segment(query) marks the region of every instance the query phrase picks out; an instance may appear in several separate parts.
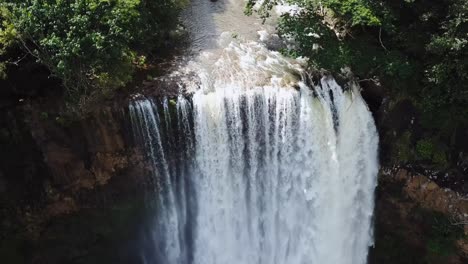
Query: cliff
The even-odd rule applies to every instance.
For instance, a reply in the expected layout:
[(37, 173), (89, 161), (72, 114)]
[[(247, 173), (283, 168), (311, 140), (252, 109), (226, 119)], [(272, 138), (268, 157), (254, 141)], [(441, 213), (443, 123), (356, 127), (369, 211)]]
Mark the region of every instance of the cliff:
[[(119, 238), (119, 232), (126, 236), (135, 236), (129, 232), (143, 222), (141, 215), (145, 206), (142, 190), (148, 189), (145, 179), (148, 174), (142, 153), (133, 146), (133, 141), (124, 111), (118, 107), (106, 106), (83, 120), (64, 120), (49, 107), (29, 102), (23, 102), (15, 106), (4, 109), (0, 115), (0, 185), (1, 219), (0, 256), (5, 263), (75, 263), (79, 263), (91, 255), (97, 257), (89, 250), (97, 250), (103, 246), (107, 247), (116, 243), (110, 237)], [(101, 256), (107, 253), (101, 252)]]
[[(421, 137), (423, 131), (419, 124), (421, 117), (412, 101), (401, 98), (396, 98), (383, 87), (371, 81), (365, 81), (360, 84), (363, 89), (362, 94), (374, 115), (380, 135), (380, 155), (381, 169), (379, 175), (379, 184), (376, 190), (375, 227), (375, 246), (371, 250), (369, 256), (369, 262), (378, 264), (411, 263), (466, 263), (468, 259), (468, 181), (465, 162), (466, 150), (464, 144), (457, 144), (457, 149), (451, 149), (456, 161), (450, 164), (448, 160), (443, 164), (435, 164), (431, 161), (415, 158), (416, 154), (411, 152), (413, 147)], [(454, 138), (466, 137), (466, 131), (460, 129), (458, 134)]]
[[(3, 106), (0, 115), (0, 194), (1, 211), (0, 259), (6, 263), (115, 263), (133, 263), (140, 259), (140, 252), (145, 249), (145, 239), (154, 216), (147, 190), (152, 188), (148, 181), (150, 172), (142, 151), (135, 146), (127, 113), (125, 100), (116, 99), (98, 108), (88, 116), (79, 120), (68, 119), (62, 115), (55, 103), (40, 98), (21, 100)], [(385, 105), (386, 97), (378, 87), (373, 90), (365, 85), (363, 93), (377, 121), (381, 138), (381, 159), (383, 166), (379, 175), (379, 185), (376, 191), (375, 236), (375, 246), (369, 254), (370, 263), (454, 263), (466, 263), (468, 256), (467, 224), (468, 206), (462, 182), (459, 177), (444, 176), (428, 171), (412, 168), (410, 164), (395, 166), (392, 139), (389, 127), (398, 134), (402, 127), (411, 125), (412, 116), (411, 107), (403, 104), (389, 112)], [(151, 91), (158, 82), (148, 82), (145, 86)]]

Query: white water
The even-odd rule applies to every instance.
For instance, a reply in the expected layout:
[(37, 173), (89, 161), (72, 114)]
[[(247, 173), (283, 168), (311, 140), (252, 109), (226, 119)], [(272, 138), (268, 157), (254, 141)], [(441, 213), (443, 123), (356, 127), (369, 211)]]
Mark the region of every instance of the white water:
[(254, 16), (244, 16), (245, 0), (218, 0), (214, 2), (207, 0), (191, 0), (188, 8), (183, 12), (182, 17), (185, 26), (189, 32), (191, 43), (191, 50), (196, 53), (202, 50), (214, 50), (218, 48), (217, 43), (218, 38), (221, 33), (228, 31), (232, 34), (244, 39), (251, 40), (257, 40), (258, 36), (257, 31), (274, 32), (275, 26), (275, 19), (270, 19), (264, 23), (262, 19)]
[[(175, 107), (177, 113), (172, 121), (167, 100), (161, 104), (160, 115), (151, 99), (131, 103), (130, 112), (136, 133), (145, 143), (149, 158), (152, 162), (159, 203), (158, 220), (155, 224), (156, 249), (160, 263), (229, 264), (366, 264), (368, 248), (373, 242), (372, 235), (373, 193), (376, 185), (378, 140), (373, 118), (355, 85), (345, 93), (331, 77), (323, 77), (318, 85), (309, 88), (304, 81), (301, 62), (285, 59), (280, 54), (269, 51), (257, 42), (241, 43), (224, 39), (225, 48), (214, 58), (207, 54), (193, 65), (200, 77), (201, 87), (194, 92), (192, 103), (180, 96)], [(183, 141), (184, 158), (176, 161), (184, 164), (185, 170), (169, 169), (182, 164), (169, 165), (168, 158), (175, 155), (169, 143)], [(166, 144), (162, 139), (171, 122), (172, 126), (183, 139), (178, 141), (166, 136)], [(214, 62), (213, 67), (206, 66)]]
[[(167, 100), (142, 99), (132, 102), (129, 111), (137, 144), (146, 152), (152, 176), (150, 184), (155, 187), (157, 215), (153, 230), (153, 257), (143, 254), (143, 263), (184, 264), (365, 264), (369, 247), (373, 245), (372, 220), (378, 163), (377, 158), (378, 137), (372, 116), (355, 85), (345, 91), (330, 77), (324, 77), (312, 86), (304, 71), (305, 61), (286, 59), (278, 53), (267, 50), (263, 44), (231, 38), (232, 33), (223, 33), (216, 49), (206, 39), (213, 40), (200, 30), (203, 41), (194, 46), (210, 51), (203, 53), (184, 70), (197, 74), (200, 83), (187, 88), (192, 98), (178, 97), (174, 106)], [(197, 1), (204, 8), (191, 11), (204, 13), (207, 6), (217, 4)], [(193, 27), (200, 27), (204, 21), (195, 23)]]

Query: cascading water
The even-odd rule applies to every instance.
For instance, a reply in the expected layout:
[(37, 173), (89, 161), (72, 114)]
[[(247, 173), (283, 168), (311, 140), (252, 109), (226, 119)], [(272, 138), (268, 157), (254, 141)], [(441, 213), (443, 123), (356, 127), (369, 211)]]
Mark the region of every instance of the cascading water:
[(324, 77), (314, 85), (307, 81), (301, 61), (287, 59), (255, 42), (246, 43), (224, 36), (220, 44), (225, 47), (218, 53), (206, 53), (190, 67), (199, 75), (200, 85), (191, 89), (193, 94), (189, 100), (180, 95), (177, 101), (142, 99), (130, 103), (130, 113), (135, 134), (144, 146), (151, 164), (157, 193), (158, 214), (154, 229), (156, 263), (175, 264), (365, 264), (368, 250), (373, 242), (372, 233), (373, 195), (378, 167), (377, 156), (378, 139), (373, 119), (356, 85), (352, 85), (345, 91), (330, 77)]

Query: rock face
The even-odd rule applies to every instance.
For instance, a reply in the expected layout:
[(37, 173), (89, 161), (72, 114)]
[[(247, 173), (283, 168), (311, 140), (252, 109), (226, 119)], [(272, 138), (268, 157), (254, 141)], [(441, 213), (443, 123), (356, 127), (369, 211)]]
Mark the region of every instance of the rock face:
[(455, 162), (438, 168), (446, 167), (443, 171), (435, 171), (437, 167), (426, 160), (415, 158), (415, 152), (414, 147), (427, 131), (423, 130), (420, 123), (420, 116), (412, 100), (405, 98), (392, 98), (392, 94), (373, 80), (362, 80), (360, 84), (362, 88), (362, 93), (372, 112), (376, 121), (380, 137), (379, 155), (382, 168), (379, 175), (379, 184), (376, 190), (375, 229), (375, 247), (371, 249), (369, 256), (369, 263), (383, 264), (408, 263), (468, 263), (468, 253), (467, 249), (468, 239), (467, 223), (468, 212), (467, 201), (468, 195), (466, 167), (464, 161), (466, 151), (460, 138), (466, 138), (466, 130), (461, 127), (459, 133), (453, 136), (456, 148), (450, 149), (451, 155), (459, 159)]
[[(16, 264), (25, 263), (43, 264), (84, 263), (136, 263), (139, 259), (139, 244), (153, 218), (144, 190), (151, 188), (148, 183), (149, 167), (145, 160), (145, 153), (134, 145), (126, 110), (119, 106), (104, 106), (81, 121), (66, 120), (55, 111), (41, 105), (24, 102), (20, 104), (0, 104), (0, 152), (0, 259), (2, 263)], [(379, 185), (376, 192), (375, 245), (369, 256), (369, 264), (468, 263), (468, 200), (459, 193), (447, 188), (450, 184), (442, 184), (427, 177), (402, 168), (390, 170), (383, 168), (379, 176)], [(387, 113), (381, 107), (384, 95), (379, 87), (368, 84), (364, 91), (379, 125), (381, 137), (387, 137), (382, 146), (381, 158), (387, 166), (392, 163), (391, 141), (386, 135), (398, 133), (412, 124), (412, 107), (403, 101), (398, 108), (403, 111)], [(178, 81), (178, 75), (171, 79), (163, 79), (146, 84), (148, 89), (175, 96), (171, 83)]]
[(395, 173), (394, 177), (396, 181), (404, 182), (404, 187), (403, 191), (412, 199), (419, 202), (422, 207), (432, 210), (437, 211), (450, 216), (455, 220), (459, 222), (464, 222), (468, 221), (468, 199), (462, 195), (449, 189), (439, 187), (437, 183), (422, 175), (413, 175), (408, 171), (404, 169), (400, 169)]
[(449, 189), (439, 187), (436, 183), (423, 175), (410, 173), (407, 169), (382, 170), (379, 179), (379, 185), (377, 191), (375, 229), (375, 246), (370, 253), (370, 263), (467, 263), (468, 259), (467, 245), (468, 241), (468, 227), (466, 223), (468, 219), (468, 200), (464, 196)]
[[(8, 263), (74, 263), (69, 258), (89, 255), (89, 243), (98, 249), (100, 244), (108, 246), (110, 242), (95, 241), (104, 228), (109, 228), (116, 224), (122, 224), (120, 218), (126, 219), (124, 224), (129, 225), (136, 219), (130, 219), (127, 213), (138, 215), (135, 211), (140, 207), (141, 191), (148, 187), (145, 183), (145, 178), (149, 173), (142, 154), (134, 145), (125, 114), (120, 108), (106, 107), (79, 121), (62, 122), (61, 117), (45, 110), (41, 106), (23, 105), (4, 109), (0, 115), (0, 220), (0, 258)], [(82, 234), (73, 234), (71, 229), (88, 229)], [(85, 240), (75, 242), (73, 236)], [(64, 252), (50, 254), (50, 250)], [(62, 238), (57, 238), (57, 231), (61, 233)], [(74, 252), (80, 247), (83, 252)]]

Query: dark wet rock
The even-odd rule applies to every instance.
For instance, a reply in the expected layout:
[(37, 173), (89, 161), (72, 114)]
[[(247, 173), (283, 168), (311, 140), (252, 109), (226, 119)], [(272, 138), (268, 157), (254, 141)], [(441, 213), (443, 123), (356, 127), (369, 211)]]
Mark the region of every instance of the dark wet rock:
[[(26, 57), (15, 64), (8, 64), (7, 73), (8, 79), (0, 79), (0, 108), (16, 105), (27, 98), (33, 98), (58, 95), (62, 93), (62, 88), (58, 79), (53, 77), (45, 66), (40, 64), (35, 61), (35, 58), (30, 57)], [(17, 56), (22, 57), (24, 56), (19, 50)]]
[[(95, 257), (110, 260), (108, 253), (99, 254), (95, 249), (117, 250), (118, 248), (111, 239), (111, 231), (122, 240), (131, 239), (126, 230), (135, 230), (142, 220), (138, 215), (130, 212), (135, 208), (143, 206), (141, 195), (153, 188), (147, 184), (150, 173), (145, 163), (143, 154), (135, 148), (125, 108), (106, 106), (81, 120), (61, 121), (62, 116), (49, 105), (34, 105), (29, 102), (0, 112), (0, 225), (2, 232), (0, 239), (0, 257), (7, 263), (46, 263), (50, 264), (79, 263), (78, 259), (89, 259)], [(85, 263), (104, 263), (90, 261)], [(118, 263), (136, 263), (130, 261)], [(133, 261), (139, 256), (132, 256)]]
[(358, 82), (361, 88), (361, 93), (364, 99), (365, 100), (374, 116), (375, 117), (376, 115), (380, 110), (382, 106), (384, 98), (387, 96), (385, 90), (381, 84), (376, 80), (366, 79), (368, 80), (358, 80)]
[(0, 170), (0, 194), (6, 191), (7, 188), (6, 181), (4, 178), (3, 174)]

